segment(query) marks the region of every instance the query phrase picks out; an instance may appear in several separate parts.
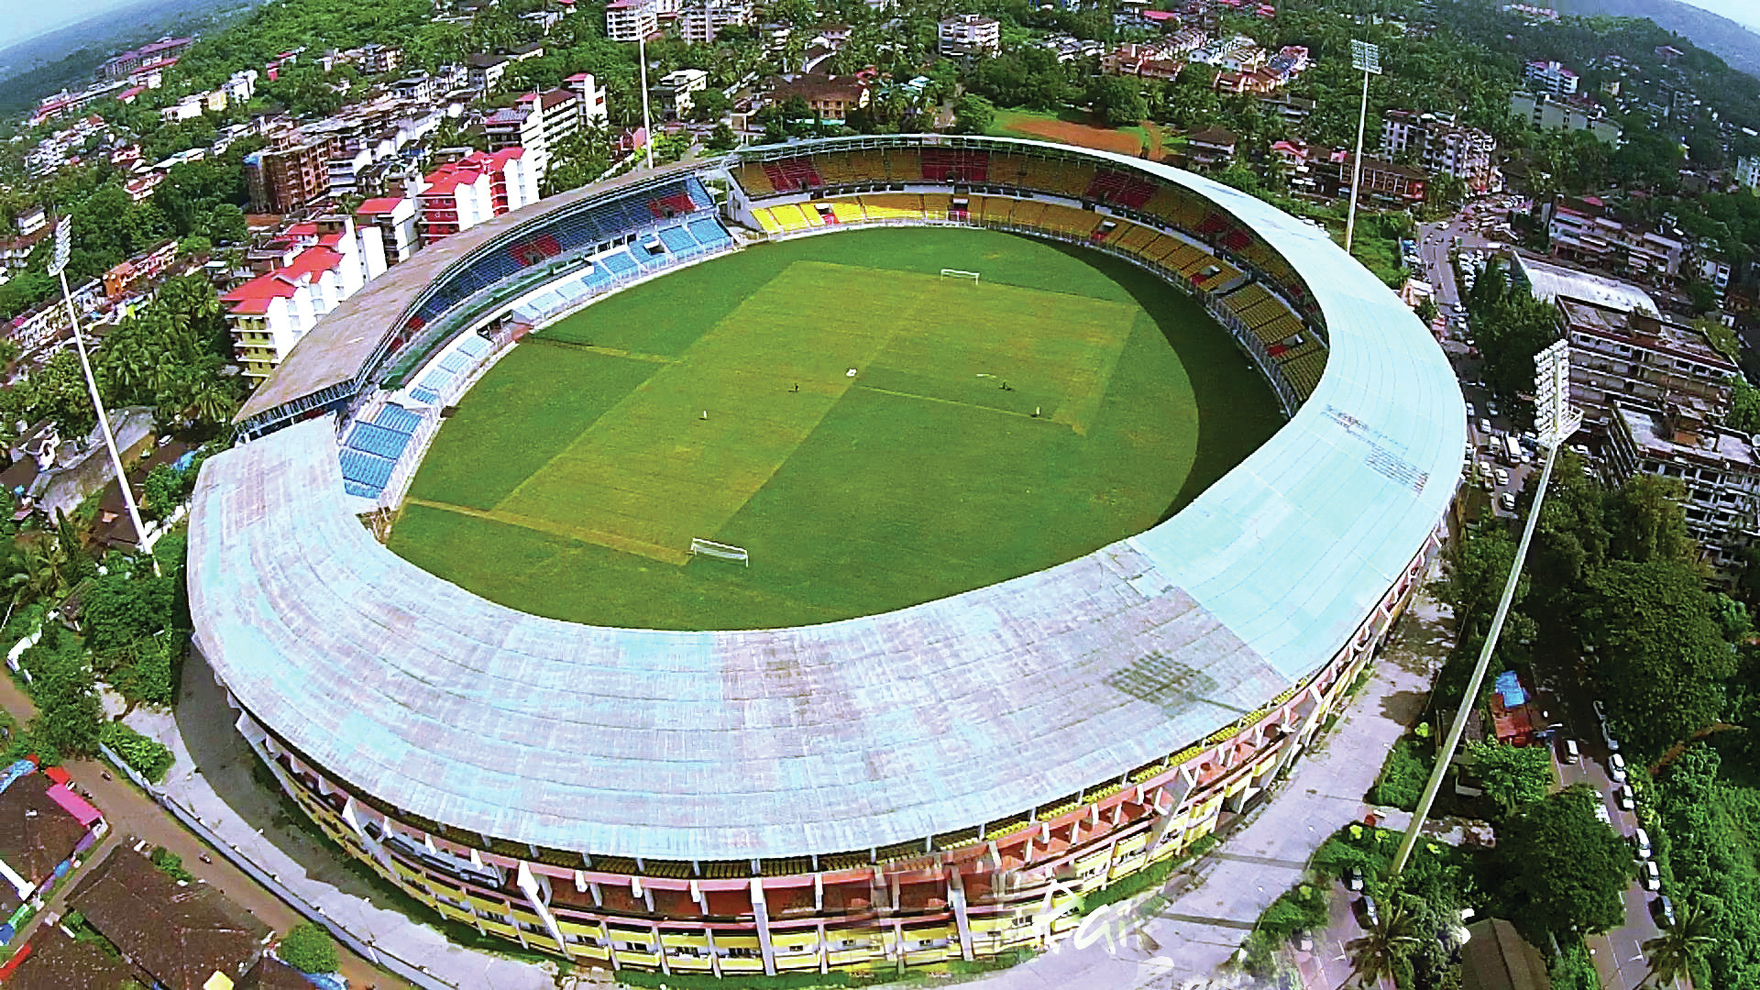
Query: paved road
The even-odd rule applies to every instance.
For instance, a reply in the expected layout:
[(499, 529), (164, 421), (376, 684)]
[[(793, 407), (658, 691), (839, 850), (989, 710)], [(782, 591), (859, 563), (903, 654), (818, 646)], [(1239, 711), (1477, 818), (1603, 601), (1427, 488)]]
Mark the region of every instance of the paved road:
[(976, 981), (1003, 990), (1046, 990), (1071, 987), (1118, 988), (1176, 987), (1190, 979), (1216, 976), (1270, 902), (1300, 879), (1306, 861), (1327, 835), (1370, 810), (1362, 800), (1393, 743), (1420, 714), (1434, 673), (1452, 640), (1447, 627), (1447, 608), (1421, 592), (1366, 684), (1329, 738), (1298, 763), (1280, 791), (1249, 816), (1249, 822), (1197, 867), (1196, 875), (1176, 874), (1165, 894), (1170, 901), (1119, 938), (1067, 939), (1050, 952), (1023, 965)]
[[(99, 762), (82, 760), (64, 764), (77, 785), (92, 795), (93, 802), (102, 812), (114, 833), (101, 848), (136, 836), (152, 845), (162, 845), (182, 858), (185, 868), (201, 880), (210, 883), (277, 932), (284, 932), (306, 919), (210, 849), (118, 774), (106, 781), (106, 768)], [(339, 947), (345, 976), (356, 989), (375, 984), (382, 990), (407, 989), (407, 985)], [(34, 705), (10, 677), (0, 677), (0, 705), (23, 724), (36, 714)], [(32, 923), (61, 912), (65, 895), (80, 879), (77, 874), (57, 891)], [(213, 861), (201, 861), (205, 854)]]

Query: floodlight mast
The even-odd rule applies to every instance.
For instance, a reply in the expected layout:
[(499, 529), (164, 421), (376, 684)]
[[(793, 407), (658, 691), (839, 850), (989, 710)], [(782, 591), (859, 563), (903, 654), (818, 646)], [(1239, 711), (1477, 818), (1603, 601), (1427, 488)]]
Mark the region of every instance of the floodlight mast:
[(653, 151), (654, 137), (652, 130), (650, 111), (650, 100), (647, 79), (647, 62), (645, 54), (645, 34), (638, 39), (643, 118), (644, 144), (646, 156), (646, 167), (651, 170), (654, 168), (654, 155)]
[(1355, 217), (1357, 211), (1365, 134), (1368, 90), (1370, 76), (1381, 72), (1378, 46), (1361, 40), (1352, 40), (1352, 60), (1353, 68), (1363, 72), (1362, 100), (1359, 119), (1359, 127), (1354, 158), (1347, 226), (1344, 245), (1348, 254), (1353, 243)]
[(1536, 435), (1548, 449), (1542, 473), (1511, 568), (1479, 656), (1450, 730), (1437, 754), (1436, 762), (1387, 874), (1390, 880), (1398, 876), (1406, 865), (1456, 751), (1501, 634), (1537, 524), (1559, 446), (1581, 426), (1582, 412), (1569, 406), (1569, 346), (1562, 339), (1536, 354)]
[(65, 273), (70, 254), (71, 218), (63, 215), (56, 224), (54, 251), (47, 270), (58, 278), (81, 367), (105, 445), (117, 477), (123, 499), (141, 549), (148, 552), (156, 575), (159, 571), (157, 560), (150, 555), (152, 541), (148, 535), (128, 480), (105, 408), (94, 376)]

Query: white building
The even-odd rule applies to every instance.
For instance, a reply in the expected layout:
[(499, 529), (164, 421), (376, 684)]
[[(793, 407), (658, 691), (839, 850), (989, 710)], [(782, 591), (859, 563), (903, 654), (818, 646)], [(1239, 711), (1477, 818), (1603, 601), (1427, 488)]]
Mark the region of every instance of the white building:
[(1586, 130), (1603, 143), (1616, 147), (1622, 143), (1623, 132), (1619, 125), (1607, 119), (1604, 112), (1595, 107), (1585, 107), (1563, 101), (1549, 94), (1533, 94), (1519, 91), (1511, 94), (1511, 113), (1539, 129), (1571, 131)]
[(684, 119), (694, 108), (693, 94), (707, 89), (708, 77), (706, 70), (683, 68), (669, 73), (660, 79), (650, 93), (656, 108), (667, 119)]
[(938, 25), (938, 50), (940, 54), (954, 56), (979, 55), (994, 53), (1000, 49), (1000, 22), (978, 14), (962, 14), (940, 21)]
[(1760, 155), (1740, 158), (1735, 171), (1735, 179), (1743, 187), (1753, 189), (1760, 185)]
[(473, 152), (460, 160), (443, 165), (422, 179), (417, 194), (420, 206), (419, 231), (424, 246), (536, 201), (539, 195), (537, 174), (524, 160), (524, 149), (515, 147), (500, 150), (492, 154)]
[(411, 257), (421, 246), (416, 219), (416, 203), (407, 195), (366, 200), (356, 212), (357, 222), (364, 228), (371, 225), (379, 230), (386, 266), (393, 266)]
[(1683, 486), (1686, 530), (1702, 544), (1704, 558), (1720, 581), (1731, 582), (1742, 568), (1741, 552), (1756, 539), (1756, 506), (1760, 501), (1760, 470), (1751, 436), (1715, 425), (1701, 401), (1670, 401), (1654, 406), (1617, 398), (1612, 401), (1613, 414), (1609, 448), (1611, 464), (1623, 479), (1640, 472), (1679, 479)]
[(1481, 194), (1493, 191), (1496, 181), (1491, 156), (1496, 146), (1494, 137), (1484, 131), (1456, 125), (1451, 116), (1396, 110), (1387, 113), (1382, 122), (1381, 151), (1384, 156), (1413, 155), (1426, 171), (1454, 176), (1465, 183), (1470, 193)]
[(579, 109), (582, 124), (588, 126), (608, 126), (607, 92), (604, 87), (597, 85), (595, 77), (590, 73), (578, 73), (564, 79), (564, 84), (576, 92), (580, 102)]
[(755, 19), (755, 7), (747, 0), (710, 0), (685, 7), (679, 12), (678, 23), (681, 40), (691, 44), (707, 44), (713, 42), (721, 30), (730, 27), (741, 27), (751, 25)]
[(291, 248), (279, 267), (226, 293), (221, 299), (230, 306), (226, 317), (231, 326), (235, 355), (246, 377), (259, 381), (267, 377), (316, 321), (386, 270), (380, 229), (376, 226), (357, 229), (351, 217), (327, 217), (294, 229), (306, 246)]
[(1525, 77), (1535, 86), (1536, 90), (1562, 96), (1573, 95), (1578, 92), (1580, 80), (1577, 74), (1556, 61), (1537, 61), (1528, 63), (1525, 68)]
[(606, 7), (606, 35), (609, 40), (623, 42), (636, 42), (655, 33), (658, 29), (659, 10), (656, 0), (615, 0)]

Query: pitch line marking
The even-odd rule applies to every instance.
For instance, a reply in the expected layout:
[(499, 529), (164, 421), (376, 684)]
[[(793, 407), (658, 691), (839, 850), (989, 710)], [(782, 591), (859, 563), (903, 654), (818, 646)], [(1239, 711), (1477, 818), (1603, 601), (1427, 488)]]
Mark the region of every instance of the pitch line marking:
[(869, 385), (857, 385), (858, 389), (914, 400), (951, 405), (1024, 419), (1054, 422), (1052, 418), (1043, 416), (1035, 417), (1028, 414), (968, 402), (882, 388)]

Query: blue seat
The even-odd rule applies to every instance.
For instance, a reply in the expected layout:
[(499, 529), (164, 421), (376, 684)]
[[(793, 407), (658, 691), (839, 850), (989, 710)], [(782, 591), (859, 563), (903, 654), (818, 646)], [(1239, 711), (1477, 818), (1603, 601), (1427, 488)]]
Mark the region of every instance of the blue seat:
[(403, 452), (411, 440), (411, 435), (368, 423), (357, 423), (350, 432), (347, 443), (349, 448), (396, 460)]
[(598, 260), (615, 275), (624, 276), (636, 274), (638, 270), (638, 264), (624, 251), (619, 251), (604, 256)]
[(406, 435), (413, 434), (419, 426), (422, 418), (420, 414), (392, 403), (384, 406), (375, 417), (373, 424)]
[(389, 480), (395, 464), (391, 459), (350, 448), (340, 450), (340, 464), (344, 480), (381, 491)]
[(457, 351), (473, 361), (482, 357), (490, 350), (489, 342), (475, 333), (464, 336), (458, 345)]
[(438, 393), (431, 389), (419, 386), (410, 390), (411, 397), (420, 402), (431, 404), (437, 403), (439, 399)]
[(681, 253), (694, 253), (698, 246), (696, 241), (683, 226), (663, 227), (659, 232), (659, 237), (663, 244), (671, 251)]
[(467, 356), (458, 351), (454, 350), (443, 357), (439, 363), (438, 367), (455, 373), (461, 371), (468, 366), (469, 360)]
[(425, 375), (420, 384), (424, 387), (436, 392), (442, 391), (451, 384), (455, 376), (453, 372), (440, 368), (435, 368)]
[(366, 498), (377, 499), (383, 491), (382, 486), (377, 488), (368, 486), (355, 482), (345, 480), (344, 487), (346, 493)]

